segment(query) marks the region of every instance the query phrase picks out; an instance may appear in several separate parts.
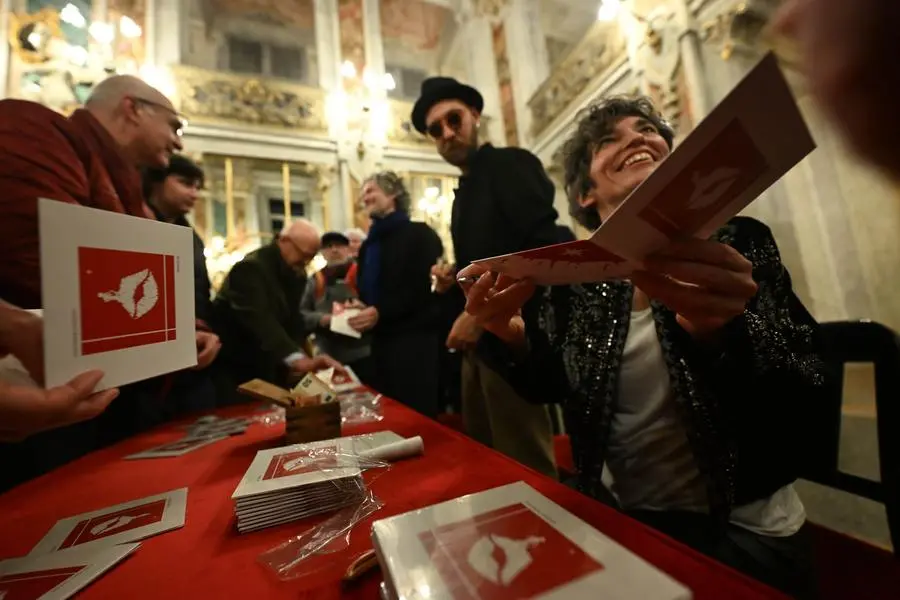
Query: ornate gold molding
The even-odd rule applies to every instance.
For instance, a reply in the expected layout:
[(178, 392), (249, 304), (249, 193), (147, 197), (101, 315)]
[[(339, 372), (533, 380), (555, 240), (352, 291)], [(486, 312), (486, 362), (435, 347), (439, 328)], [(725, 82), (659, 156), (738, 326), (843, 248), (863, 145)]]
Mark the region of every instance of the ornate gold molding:
[(430, 139), (416, 131), (411, 122), (410, 118), (413, 106), (413, 103), (400, 100), (390, 99), (388, 101), (391, 118), (387, 133), (389, 142), (414, 145), (419, 146), (433, 146)]
[(247, 77), (181, 65), (173, 65), (172, 70), (176, 88), (176, 98), (181, 112), (192, 122), (226, 124), (239, 124), (251, 126), (293, 130), (304, 130), (319, 133), (328, 132), (325, 117), (325, 95), (323, 90), (271, 79), (256, 77)]
[(472, 1), (475, 16), (482, 16), (495, 18), (500, 16), (501, 13), (508, 3), (508, 0), (474, 0)]
[[(60, 15), (56, 9), (48, 7), (31, 14), (24, 13), (10, 13), (8, 21), (8, 35), (10, 45), (15, 55), (26, 64), (38, 64), (46, 62), (53, 58), (49, 52), (48, 44), (54, 39), (65, 39), (60, 24)], [(39, 40), (39, 46), (33, 46), (32, 40)]]
[(779, 0), (747, 0), (737, 4), (701, 25), (701, 39), (705, 42), (720, 45), (721, 58), (728, 61), (736, 51), (745, 51), (758, 52), (765, 43), (765, 32), (766, 26), (779, 4)]
[(616, 62), (625, 53), (625, 40), (617, 26), (597, 21), (579, 43), (563, 60), (550, 76), (538, 89), (528, 102), (532, 115), (532, 135), (535, 139), (593, 80)]

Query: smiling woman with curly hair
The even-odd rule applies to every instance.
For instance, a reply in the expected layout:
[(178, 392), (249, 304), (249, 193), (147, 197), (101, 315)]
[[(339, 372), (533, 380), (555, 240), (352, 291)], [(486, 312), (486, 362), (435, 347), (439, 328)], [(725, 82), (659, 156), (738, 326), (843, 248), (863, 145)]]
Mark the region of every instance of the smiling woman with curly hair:
[[(509, 380), (524, 396), (539, 402), (561, 398), (573, 449), (580, 490), (600, 499), (613, 494), (617, 504), (631, 515), (736, 568), (801, 598), (810, 596), (810, 559), (804, 527), (805, 510), (793, 487), (806, 450), (801, 434), (808, 408), (824, 397), (826, 377), (818, 346), (818, 326), (795, 295), (769, 228), (754, 219), (735, 217), (709, 239), (678, 240), (656, 256), (649, 257), (631, 279), (537, 289), (529, 282), (494, 276), (473, 265), (459, 275), (481, 277), (467, 291), (467, 309), (486, 328), (505, 341), (510, 350)], [(648, 100), (616, 97), (602, 101), (583, 112), (564, 148), (565, 186), (572, 215), (586, 228), (596, 228), (670, 155), (674, 133)], [(606, 467), (613, 478), (608, 491), (602, 478)]]

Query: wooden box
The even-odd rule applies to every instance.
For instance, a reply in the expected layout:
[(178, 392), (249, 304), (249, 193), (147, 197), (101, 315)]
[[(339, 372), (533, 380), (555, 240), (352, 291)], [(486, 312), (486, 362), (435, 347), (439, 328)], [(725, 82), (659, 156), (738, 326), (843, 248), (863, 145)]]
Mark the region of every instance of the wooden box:
[(239, 386), (239, 392), (260, 400), (274, 402), (284, 407), (286, 417), (285, 436), (287, 444), (310, 442), (341, 437), (341, 422), (340, 405), (339, 401), (322, 402), (320, 396), (294, 396), (288, 390), (256, 378)]

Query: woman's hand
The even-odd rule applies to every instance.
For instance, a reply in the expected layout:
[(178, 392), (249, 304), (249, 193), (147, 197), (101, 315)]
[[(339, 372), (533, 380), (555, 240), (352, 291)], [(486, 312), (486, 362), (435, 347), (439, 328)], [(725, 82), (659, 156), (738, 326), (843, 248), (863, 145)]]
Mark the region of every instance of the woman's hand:
[(497, 277), (479, 265), (471, 265), (458, 273), (467, 298), (465, 311), (474, 317), (480, 326), (508, 343), (518, 343), (524, 341), (524, 330), (518, 317), (522, 307), (533, 294), (536, 286), (528, 280), (517, 280), (501, 274)]
[(744, 311), (747, 303), (756, 294), (757, 286), (752, 276), (753, 264), (730, 246), (715, 241), (692, 239), (674, 243), (664, 251), (645, 260), (645, 270), (634, 273), (631, 277), (633, 283), (650, 297), (658, 300), (676, 313), (679, 324), (696, 338), (704, 340), (714, 337), (722, 327)]

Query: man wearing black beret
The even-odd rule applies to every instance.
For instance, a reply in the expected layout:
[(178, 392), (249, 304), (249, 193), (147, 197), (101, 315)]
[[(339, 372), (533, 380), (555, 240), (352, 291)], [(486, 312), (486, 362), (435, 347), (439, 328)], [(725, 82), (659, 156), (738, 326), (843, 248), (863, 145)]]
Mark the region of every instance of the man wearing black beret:
[(554, 187), (536, 156), (521, 148), (497, 148), (478, 139), (484, 99), (477, 90), (448, 77), (432, 77), (423, 81), (420, 97), (414, 105), (411, 120), (415, 129), (433, 139), (439, 154), (462, 172), (453, 204), (451, 230), (456, 258), (456, 266), (435, 266), (436, 291), (444, 292), (457, 316), (447, 341), (448, 348), (463, 351), (462, 384), (463, 417), (467, 431), (476, 439), (545, 474), (555, 476), (550, 419), (546, 407), (530, 404), (515, 393), (503, 376), (506, 354), (501, 342), (490, 333), (482, 331), (464, 311), (465, 297), (455, 282), (455, 273), (477, 259), (553, 244), (559, 240), (556, 225), (557, 213), (553, 207)]

